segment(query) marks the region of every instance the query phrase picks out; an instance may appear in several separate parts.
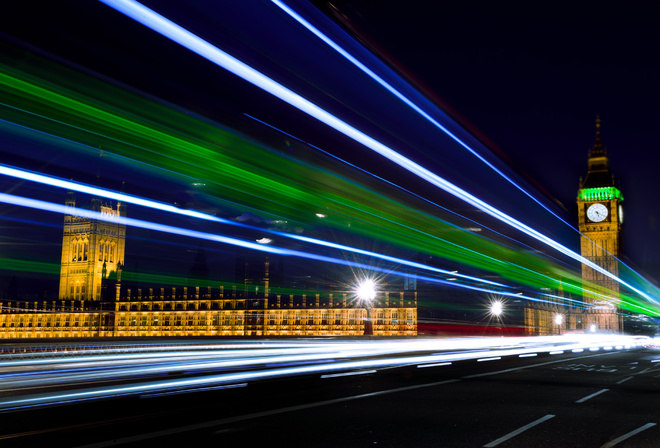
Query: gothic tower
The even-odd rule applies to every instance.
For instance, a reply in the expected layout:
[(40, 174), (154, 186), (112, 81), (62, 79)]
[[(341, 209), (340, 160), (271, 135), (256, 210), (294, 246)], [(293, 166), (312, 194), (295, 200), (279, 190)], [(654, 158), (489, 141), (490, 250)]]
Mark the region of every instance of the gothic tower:
[[(580, 183), (577, 200), (578, 208), (579, 230), (581, 234), (581, 255), (618, 277), (618, 257), (620, 253), (620, 242), (623, 219), (622, 202), (623, 198), (610, 171), (607, 154), (601, 140), (600, 127), (600, 119), (597, 117), (595, 142), (589, 153), (587, 175)], [(577, 329), (619, 332), (622, 328), (618, 312), (619, 294), (619, 286), (616, 281), (586, 265), (582, 265), (582, 274), (584, 297), (587, 307), (582, 314), (581, 325), (577, 325)]]
[(125, 251), (125, 225), (118, 223), (118, 217), (126, 215), (126, 206), (118, 202), (115, 209), (112, 204), (103, 203), (99, 198), (92, 199), (91, 206), (84, 208), (96, 211), (109, 220), (98, 220), (76, 215), (76, 198), (69, 192), (66, 201), (66, 205), (71, 210), (64, 218), (59, 298), (63, 299), (86, 300), (102, 300), (102, 281), (110, 278), (119, 282)]

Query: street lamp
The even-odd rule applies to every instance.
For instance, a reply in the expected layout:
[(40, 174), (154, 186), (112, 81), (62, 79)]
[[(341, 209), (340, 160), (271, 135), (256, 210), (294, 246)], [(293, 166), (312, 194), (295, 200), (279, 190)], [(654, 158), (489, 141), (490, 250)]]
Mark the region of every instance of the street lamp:
[(376, 295), (375, 282), (370, 279), (366, 279), (361, 282), (358, 286), (356, 290), (356, 295), (358, 299), (369, 303), (375, 299)]
[(503, 303), (500, 301), (493, 301), (490, 306), (490, 314), (494, 316), (499, 317), (503, 312)]
[(497, 333), (498, 331), (503, 337), (504, 331), (502, 317), (504, 310), (504, 304), (500, 297), (491, 297), (489, 308), (489, 313), (492, 319), (497, 320), (495, 329)]
[(562, 334), (561, 333), (560, 327), (563, 322), (564, 316), (561, 314), (557, 313), (554, 318), (554, 321), (558, 328), (558, 334)]
[(364, 334), (373, 334), (373, 329), (371, 319), (371, 309), (373, 305), (373, 302), (376, 296), (376, 285), (373, 279), (366, 279), (359, 283), (355, 292), (358, 300), (364, 303), (367, 315), (365, 326)]

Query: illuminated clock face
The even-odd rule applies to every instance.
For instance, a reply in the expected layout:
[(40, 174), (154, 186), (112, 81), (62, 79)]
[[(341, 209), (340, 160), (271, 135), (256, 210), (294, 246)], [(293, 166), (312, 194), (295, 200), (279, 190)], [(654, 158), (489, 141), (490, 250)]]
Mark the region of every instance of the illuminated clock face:
[(618, 209), (619, 215), (619, 219), (620, 223), (623, 223), (623, 209), (621, 205), (620, 204)]
[(590, 221), (595, 222), (600, 222), (606, 219), (608, 215), (607, 207), (603, 204), (597, 203), (592, 205), (588, 207), (587, 212), (587, 216)]

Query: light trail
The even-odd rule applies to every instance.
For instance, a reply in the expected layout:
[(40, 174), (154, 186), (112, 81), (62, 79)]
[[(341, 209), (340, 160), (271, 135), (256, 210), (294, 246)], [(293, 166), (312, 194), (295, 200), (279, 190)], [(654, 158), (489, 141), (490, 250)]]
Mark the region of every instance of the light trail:
[[(303, 258), (360, 268), (369, 271), (381, 272), (387, 274), (394, 274), (404, 277), (411, 277), (437, 284), (508, 297), (513, 297), (539, 303), (556, 304), (556, 301), (542, 299), (526, 295), (522, 293), (490, 289), (458, 282), (402, 272), (371, 265), (295, 250), (260, 244), (221, 235), (181, 228), (168, 225), (124, 217), (108, 216), (92, 210), (76, 209), (76, 215), (102, 221), (110, 222), (172, 234), (222, 243), (264, 252)], [(46, 211), (58, 213), (65, 215), (71, 212), (66, 205), (56, 204), (38, 200), (0, 193), (0, 202)], [(573, 302), (586, 305), (586, 303), (572, 299), (568, 299)], [(630, 306), (640, 308), (634, 304)]]
[(460, 214), (426, 198), (391, 181), (377, 175), (357, 165), (351, 163), (317, 146), (311, 144), (281, 129), (248, 114), (243, 114), (247, 117), (290, 138), (298, 141), (305, 145), (310, 147), (340, 162), (364, 173), (398, 189), (427, 203), (436, 208), (453, 215), (480, 228), (483, 228), (496, 235), (511, 241), (529, 250), (533, 250), (533, 248), (520, 241), (516, 240), (510, 236), (495, 230), (466, 216)]
[[(32, 359), (18, 358), (0, 365), (0, 375), (28, 370), (30, 374), (23, 378), (12, 375), (0, 377), (0, 390), (17, 395), (0, 397), (0, 409), (7, 410), (118, 396), (179, 391), (193, 391), (215, 386), (228, 386), (267, 379), (305, 375), (332, 375), (365, 370), (375, 370), (405, 366), (429, 367), (468, 360), (483, 360), (494, 361), (507, 357), (517, 358), (534, 353), (553, 353), (559, 348), (565, 351), (606, 346), (635, 347), (640, 344), (639, 338), (616, 335), (566, 335), (549, 337), (428, 339), (396, 341), (290, 341), (287, 348), (282, 348), (280, 343), (265, 341), (257, 343), (222, 343), (224, 350), (214, 349), (213, 343), (192, 351), (179, 351), (177, 345), (172, 345), (173, 351), (167, 351), (167, 347), (157, 347), (155, 357), (145, 356), (147, 347), (138, 347), (138, 353), (125, 353), (120, 356), (89, 355), (52, 358), (38, 367)], [(81, 382), (97, 381), (102, 382), (109, 378), (123, 378), (128, 384), (99, 386), (80, 389)], [(143, 366), (126, 365), (136, 356), (143, 357)], [(174, 374), (186, 374), (185, 378), (157, 379)], [(306, 365), (290, 365), (294, 363), (306, 361)], [(120, 361), (110, 365), (106, 364), (108, 360)], [(50, 392), (45, 386), (57, 388)], [(60, 390), (75, 386), (75, 390)], [(128, 347), (123, 350), (130, 352), (132, 348)], [(153, 380), (144, 380), (155, 375)]]
[(625, 286), (650, 302), (660, 305), (657, 300), (600, 266), (494, 207), (402, 155), (375, 139), (369, 136), (279, 83), (163, 16), (137, 2), (130, 0), (98, 0), (223, 68), (333, 128), (343, 134), (395, 163), (429, 183), (449, 193), (495, 218), (615, 281)]
[(407, 266), (464, 279), (495, 286), (506, 287), (504, 284), (480, 278), (453, 272), (404, 259), (318, 239), (244, 224), (189, 209), (183, 209), (167, 204), (114, 191), (91, 186), (73, 181), (68, 181), (54, 177), (18, 169), (0, 164), (0, 174), (55, 187), (102, 197), (166, 212), (239, 227), (276, 235), (313, 244), (367, 256)]
[[(80, 114), (84, 119), (94, 117), (89, 126), (96, 128), (98, 122), (122, 132), (128, 131), (121, 143), (131, 145), (128, 151), (119, 145), (111, 148), (118, 152), (133, 157), (139, 157), (143, 140), (148, 139), (150, 149), (145, 151), (155, 152), (157, 145), (162, 145), (158, 153), (167, 158), (160, 163), (174, 159), (183, 163), (163, 164), (171, 170), (176, 168), (189, 177), (201, 176), (199, 172), (188, 167), (212, 167), (220, 172), (231, 173), (229, 178), (223, 175), (222, 179), (237, 179), (237, 183), (222, 186), (236, 189), (237, 184), (244, 185), (264, 184), (269, 195), (279, 191), (280, 202), (291, 195), (316, 203), (320, 197), (331, 200), (333, 206), (344, 207), (343, 212), (350, 218), (362, 213), (358, 218), (368, 225), (361, 230), (375, 237), (373, 229), (378, 227), (377, 238), (383, 238), (383, 225), (397, 234), (390, 233), (389, 241), (397, 245), (454, 260), (497, 273), (503, 277), (527, 285), (546, 287), (559, 281), (541, 272), (557, 272), (556, 268), (539, 259), (536, 255), (527, 253), (522, 257), (518, 248), (510, 248), (467, 232), (462, 232), (460, 243), (436, 236), (439, 225), (444, 226), (442, 232), (460, 229), (443, 221), (380, 195), (375, 196), (366, 189), (363, 195), (343, 201), (319, 191), (310, 194), (308, 185), (294, 186), (284, 185), (278, 180), (265, 179), (262, 173), (249, 172), (244, 169), (233, 170), (236, 164), (246, 166), (239, 161), (231, 159), (226, 152), (220, 154), (200, 145), (182, 138), (181, 134), (171, 135), (152, 126), (153, 120), (146, 123), (133, 122), (125, 116), (117, 115), (116, 108), (103, 110), (97, 101), (90, 101), (53, 91), (49, 84), (41, 86), (34, 84), (34, 78), (19, 75), (0, 74), (0, 81), (10, 88), (9, 92), (14, 95), (17, 90), (25, 94), (27, 100), (43, 102), (45, 106), (54, 108), (52, 113), (60, 113), (63, 109)], [(564, 272), (559, 275), (563, 289), (568, 292), (579, 294), (588, 289), (577, 276)], [(241, 145), (241, 153), (250, 158), (250, 166), (255, 163), (250, 154), (260, 160), (264, 159), (265, 153), (254, 154), (252, 146), (232, 137), (224, 136), (229, 143)], [(199, 134), (219, 131), (216, 127), (197, 129), (199, 124), (188, 117), (180, 117)], [(338, 181), (346, 182), (346, 192), (356, 190), (356, 183), (347, 183), (343, 178), (328, 179), (334, 190)], [(52, 135), (31, 128), (10, 123), (24, 131), (37, 132), (40, 137), (48, 138)], [(380, 206), (376, 209), (367, 205), (364, 212), (358, 207), (364, 203), (355, 201), (367, 201), (370, 205), (376, 201)], [(246, 193), (264, 198), (267, 191), (260, 189)], [(399, 222), (403, 217), (402, 212), (406, 217), (415, 212), (416, 220), (407, 222)], [(416, 239), (411, 247), (411, 240), (402, 231), (410, 231)], [(305, 165), (305, 169), (321, 175), (326, 173)], [(60, 118), (56, 118), (58, 124), (69, 125)], [(289, 164), (281, 167), (291, 169), (298, 166)], [(153, 109), (153, 105), (146, 104), (147, 111)], [(106, 139), (106, 135), (96, 133), (99, 138)], [(75, 116), (76, 123), (79, 129), (79, 117)], [(224, 161), (217, 164), (218, 155)], [(392, 207), (396, 207), (396, 215), (392, 214)], [(524, 264), (531, 264), (533, 268), (525, 268)], [(40, 114), (39, 118), (53, 119)], [(15, 73), (10, 68), (4, 67), (8, 72)], [(207, 156), (199, 159), (199, 153)], [(357, 226), (352, 226), (354, 233)]]
[[(351, 261), (295, 250), (260, 244), (221, 235), (186, 229), (168, 225), (124, 217), (110, 216), (90, 210), (76, 209), (76, 215), (102, 221), (110, 222), (172, 234), (222, 243), (269, 253), (292, 256), (360, 268), (367, 270), (402, 276), (410, 276), (438, 284), (484, 292), (510, 296), (537, 302), (554, 303), (544, 300), (515, 293), (509, 293), (505, 291), (493, 290), (436, 278), (421, 276)], [(65, 205), (0, 193), (0, 202), (20, 206), (67, 215), (72, 211)]]
[[(281, 0), (271, 0), (274, 4), (305, 28), (362, 71), (409, 107), (477, 158), (488, 167), (531, 199), (560, 221), (574, 230), (576, 229), (545, 205), (531, 193), (526, 190), (485, 158), (463, 140), (453, 133), (401, 92), (373, 71), (333, 40), (313, 25)], [(381, 69), (388, 70), (387, 68), (381, 66)]]
[[(577, 233), (581, 235), (577, 229), (555, 213), (532, 194), (483, 157), (468, 144), (425, 111), (411, 99), (356, 58), (350, 52), (313, 25), (300, 14), (282, 0), (272, 0), (273, 3), (297, 22), (351, 63), (424, 118), (481, 161), (487, 166), (559, 220)], [(644, 278), (614, 255), (592, 241), (597, 246), (623, 266), (632, 272), (639, 278)], [(381, 63), (380, 70), (384, 70), (391, 76), (395, 77), (399, 83), (407, 83)], [(436, 114), (440, 113), (435, 106), (427, 104)], [(352, 37), (346, 36), (356, 45), (362, 47)], [(481, 145), (478, 141), (471, 144)]]

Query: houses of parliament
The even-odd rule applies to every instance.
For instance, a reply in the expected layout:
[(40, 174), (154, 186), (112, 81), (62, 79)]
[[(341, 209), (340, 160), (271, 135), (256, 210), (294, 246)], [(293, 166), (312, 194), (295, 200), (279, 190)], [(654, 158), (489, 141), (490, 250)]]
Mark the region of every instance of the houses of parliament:
[(119, 219), (127, 214), (126, 204), (108, 203), (96, 197), (82, 207), (101, 214), (103, 219), (92, 219), (75, 213), (81, 206), (70, 192), (66, 198), (67, 213), (64, 217), (60, 273), (59, 300), (43, 301), (11, 301), (0, 306), (0, 338), (110, 338), (114, 337), (271, 336), (409, 336), (417, 334), (417, 291), (378, 291), (375, 299), (368, 305), (354, 300), (354, 293), (325, 291), (290, 294), (271, 294), (270, 264), (267, 258), (261, 261), (260, 275), (245, 278), (243, 288), (217, 286), (143, 287), (121, 281), (125, 260), (126, 229)]
[[(64, 218), (60, 272), (59, 300), (5, 302), (0, 308), (0, 338), (155, 337), (220, 336), (412, 336), (417, 335), (417, 291), (404, 287), (398, 290), (378, 291), (375, 300), (368, 305), (356, 300), (353, 292), (324, 290), (288, 293), (273, 293), (283, 289), (271, 286), (270, 263), (267, 258), (260, 260), (258, 274), (245, 274), (242, 284), (226, 287), (202, 285), (148, 287), (121, 280), (125, 262), (126, 229), (120, 218), (127, 215), (126, 204), (109, 203), (95, 197), (85, 204), (77, 204), (75, 197), (70, 193), (65, 201), (68, 211)], [(577, 198), (581, 256), (617, 277), (623, 219), (623, 197), (610, 171), (608, 157), (601, 139), (600, 120), (596, 120), (596, 140), (589, 152), (587, 175), (580, 181)], [(525, 334), (538, 335), (593, 331), (622, 332), (623, 326), (619, 306), (619, 287), (616, 281), (583, 263), (582, 268), (583, 295), (579, 307), (567, 302), (541, 305), (532, 303), (523, 308)], [(82, 207), (101, 214), (102, 219), (91, 219), (75, 212)]]

